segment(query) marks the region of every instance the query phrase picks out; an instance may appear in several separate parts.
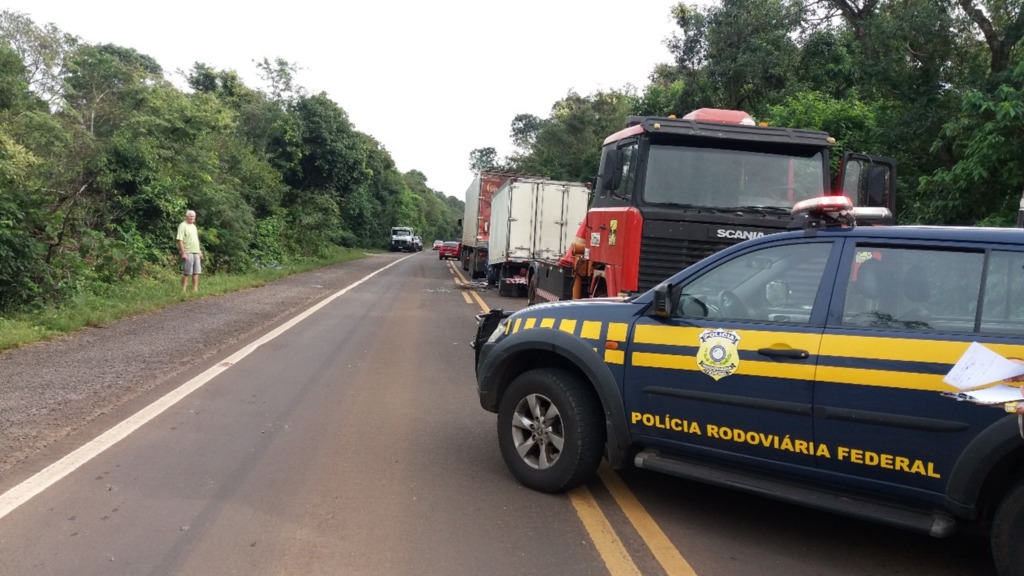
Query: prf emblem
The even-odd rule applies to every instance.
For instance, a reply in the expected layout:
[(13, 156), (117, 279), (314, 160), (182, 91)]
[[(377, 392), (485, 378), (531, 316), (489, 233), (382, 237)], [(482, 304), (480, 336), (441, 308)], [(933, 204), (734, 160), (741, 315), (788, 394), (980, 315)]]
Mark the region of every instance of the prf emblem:
[(699, 336), (700, 344), (696, 359), (699, 369), (717, 381), (736, 372), (740, 361), (737, 347), (740, 337), (736, 332), (719, 329), (703, 331)]

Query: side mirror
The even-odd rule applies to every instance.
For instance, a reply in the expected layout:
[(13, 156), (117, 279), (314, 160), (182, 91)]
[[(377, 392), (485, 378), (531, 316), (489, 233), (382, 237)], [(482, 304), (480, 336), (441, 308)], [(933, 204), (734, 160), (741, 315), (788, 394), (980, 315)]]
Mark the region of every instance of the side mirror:
[(675, 304), (671, 296), (672, 290), (672, 284), (664, 282), (654, 287), (653, 292), (654, 314), (659, 317), (669, 317), (673, 315)]
[(867, 205), (873, 207), (884, 207), (888, 205), (888, 199), (890, 171), (887, 167), (881, 166), (871, 166), (868, 171), (866, 188)]
[(847, 152), (844, 156), (839, 179), (840, 192), (853, 200), (856, 207), (880, 207), (887, 208), (890, 213), (895, 213), (895, 206), (894, 197), (896, 178), (896, 164), (894, 159)]

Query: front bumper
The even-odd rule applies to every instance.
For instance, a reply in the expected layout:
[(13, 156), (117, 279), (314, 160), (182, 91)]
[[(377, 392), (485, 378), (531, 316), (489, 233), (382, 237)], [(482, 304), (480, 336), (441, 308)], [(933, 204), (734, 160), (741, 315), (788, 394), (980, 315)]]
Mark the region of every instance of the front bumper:
[(503, 320), (511, 315), (512, 311), (505, 311), (501, 309), (493, 309), (488, 312), (476, 316), (478, 324), (476, 334), (471, 344), (475, 354), (475, 366), (478, 392), (482, 406), (490, 411), (494, 411), (487, 399), (493, 397), (493, 391), (488, 391), (487, 383), (481, 379), (480, 369), (489, 354), (496, 344), (491, 338), (499, 328)]

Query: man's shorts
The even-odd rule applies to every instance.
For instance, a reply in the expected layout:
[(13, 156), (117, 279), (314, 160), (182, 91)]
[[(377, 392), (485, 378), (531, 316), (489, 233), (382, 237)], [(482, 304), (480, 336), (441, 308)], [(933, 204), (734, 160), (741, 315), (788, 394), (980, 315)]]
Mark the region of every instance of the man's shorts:
[(202, 273), (201, 259), (198, 253), (188, 253), (182, 262), (182, 274), (187, 276), (192, 275), (198, 275)]

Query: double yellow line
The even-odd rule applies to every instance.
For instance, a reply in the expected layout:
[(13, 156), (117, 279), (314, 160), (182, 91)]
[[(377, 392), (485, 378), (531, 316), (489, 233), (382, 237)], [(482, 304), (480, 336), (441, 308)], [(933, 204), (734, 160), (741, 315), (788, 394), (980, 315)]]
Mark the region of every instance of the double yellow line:
[[(622, 480), (608, 465), (602, 464), (598, 471), (598, 476), (644, 543), (668, 576), (696, 576), (696, 572), (683, 557), (639, 501)], [(613, 576), (642, 574), (620, 538), (588, 487), (584, 485), (567, 492), (569, 499), (609, 572)], [(483, 312), (491, 310), (475, 290), (462, 290), (463, 297), (468, 304), (476, 303)], [(466, 289), (472, 285), (452, 261), (447, 262), (456, 284)]]
[(462, 289), (462, 295), (467, 304), (473, 304), (475, 302), (483, 312), (488, 312), (490, 309), (478, 294), (474, 291), (469, 289), (474, 283), (464, 277), (455, 261), (450, 260), (446, 260), (450, 273), (453, 275), (455, 283)]

